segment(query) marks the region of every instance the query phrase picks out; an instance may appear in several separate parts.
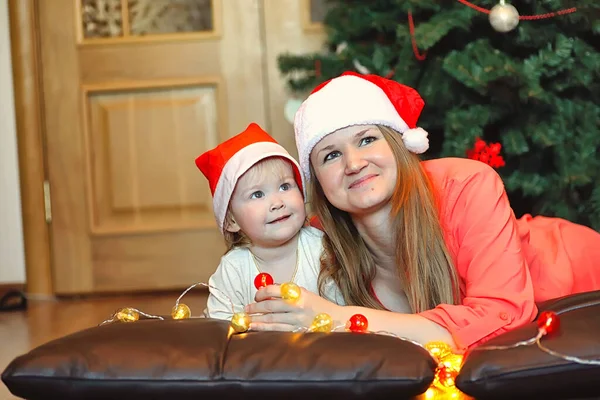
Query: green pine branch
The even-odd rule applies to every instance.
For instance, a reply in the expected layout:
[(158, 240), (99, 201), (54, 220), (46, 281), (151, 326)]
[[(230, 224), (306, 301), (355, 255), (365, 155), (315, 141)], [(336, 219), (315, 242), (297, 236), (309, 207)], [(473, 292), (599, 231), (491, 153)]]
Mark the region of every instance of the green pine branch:
[[(468, 32), (472, 20), (474, 16), (478, 16), (477, 12), (467, 7), (463, 8), (456, 8), (435, 14), (427, 21), (420, 23), (415, 23), (415, 39), (420, 49), (427, 50), (431, 48), (438, 43), (454, 29), (458, 29)], [(397, 34), (398, 39), (402, 41), (410, 40), (410, 31), (408, 25), (398, 25)]]
[(512, 77), (516, 75), (519, 67), (505, 54), (493, 48), (488, 39), (479, 39), (468, 44), (463, 51), (455, 50), (451, 51), (445, 60), (444, 67), (445, 71), (466, 86), (474, 90), (483, 95), (487, 93), (490, 83), (504, 77)]

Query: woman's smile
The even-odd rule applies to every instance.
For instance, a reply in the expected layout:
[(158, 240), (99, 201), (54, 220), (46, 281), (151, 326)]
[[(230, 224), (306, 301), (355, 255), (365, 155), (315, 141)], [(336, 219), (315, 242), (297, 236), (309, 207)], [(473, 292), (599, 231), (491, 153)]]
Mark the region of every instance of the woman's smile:
[(377, 174), (368, 174), (352, 182), (348, 187), (348, 189), (355, 189), (360, 188), (364, 186), (369, 183), (372, 179), (378, 176)]

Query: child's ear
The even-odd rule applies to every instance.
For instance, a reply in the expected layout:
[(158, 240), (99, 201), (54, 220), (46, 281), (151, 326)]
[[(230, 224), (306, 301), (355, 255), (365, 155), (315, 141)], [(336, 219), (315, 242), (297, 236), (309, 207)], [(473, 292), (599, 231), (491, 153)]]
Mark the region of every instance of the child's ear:
[(239, 232), (241, 228), (240, 227), (232, 216), (231, 216), (227, 218), (225, 230), (231, 233), (235, 233)]

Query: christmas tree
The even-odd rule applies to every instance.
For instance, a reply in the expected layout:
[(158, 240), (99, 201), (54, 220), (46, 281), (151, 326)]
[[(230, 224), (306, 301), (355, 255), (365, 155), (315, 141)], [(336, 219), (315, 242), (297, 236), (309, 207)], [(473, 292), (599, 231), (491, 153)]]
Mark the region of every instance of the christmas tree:
[[(600, 230), (600, 43), (600, 2), (596, 0), (522, 0), (500, 5), (494, 0), (467, 1), (411, 0), (328, 0), (328, 10), (324, 21), (327, 37), (323, 51), (312, 54), (283, 54), (278, 57), (279, 67), (290, 88), (298, 97), (303, 98), (318, 84), (348, 70), (381, 75), (416, 88), (427, 103), (418, 124), (428, 131), (431, 145), (426, 157), (471, 157), (486, 144), (500, 153), (501, 161), (494, 164), (503, 179), (516, 216), (528, 213), (562, 217)], [(493, 20), (513, 7), (519, 12), (513, 19)], [(505, 22), (518, 24), (513, 30)]]

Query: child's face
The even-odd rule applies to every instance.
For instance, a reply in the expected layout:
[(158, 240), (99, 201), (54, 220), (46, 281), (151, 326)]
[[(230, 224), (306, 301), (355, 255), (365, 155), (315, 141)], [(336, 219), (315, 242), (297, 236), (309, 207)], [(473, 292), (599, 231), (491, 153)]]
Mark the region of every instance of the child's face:
[(304, 225), (306, 215), (302, 193), (294, 178), (294, 174), (290, 163), (279, 158), (272, 158), (258, 163), (245, 173), (238, 181), (230, 201), (231, 213), (234, 221), (228, 223), (227, 230), (231, 232), (241, 231), (251, 240), (253, 245), (266, 247), (279, 246), (293, 238)]

